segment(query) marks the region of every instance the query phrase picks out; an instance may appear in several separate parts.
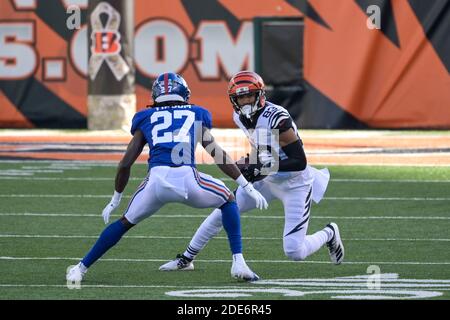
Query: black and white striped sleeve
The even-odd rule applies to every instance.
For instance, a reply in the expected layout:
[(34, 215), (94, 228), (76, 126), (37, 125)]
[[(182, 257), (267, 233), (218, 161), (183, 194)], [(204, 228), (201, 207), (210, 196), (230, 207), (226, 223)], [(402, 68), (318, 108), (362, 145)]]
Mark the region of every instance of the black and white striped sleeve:
[(283, 110), (281, 110), (272, 115), (272, 116), (269, 120), (269, 125), (271, 129), (278, 129), (280, 130), (287, 129), (283, 131), (285, 131), (289, 129), (292, 125), (292, 121), (290, 116), (289, 113)]

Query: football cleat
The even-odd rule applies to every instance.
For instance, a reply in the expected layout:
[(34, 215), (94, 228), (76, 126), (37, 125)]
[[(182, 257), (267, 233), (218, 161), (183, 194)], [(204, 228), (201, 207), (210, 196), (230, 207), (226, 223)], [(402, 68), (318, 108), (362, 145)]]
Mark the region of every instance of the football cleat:
[(239, 262), (233, 261), (232, 267), (231, 270), (231, 274), (233, 278), (251, 282), (259, 280), (259, 276), (250, 269), (245, 262)]
[(81, 267), (80, 266), (81, 262), (79, 263), (71, 268), (70, 268), (66, 274), (66, 280), (75, 283), (80, 283), (83, 279), (83, 278), (86, 273), (86, 271), (82, 271)]
[(164, 271), (176, 271), (178, 270), (183, 271), (187, 271), (194, 270), (194, 266), (193, 261), (189, 261), (184, 255), (180, 254), (178, 254), (175, 259), (164, 264), (159, 267), (159, 270)]
[(333, 263), (337, 265), (341, 264), (344, 258), (344, 247), (340, 236), (339, 229), (336, 223), (331, 223), (326, 226), (329, 228), (333, 231), (333, 236), (330, 241), (326, 242), (329, 252), (330, 258)]

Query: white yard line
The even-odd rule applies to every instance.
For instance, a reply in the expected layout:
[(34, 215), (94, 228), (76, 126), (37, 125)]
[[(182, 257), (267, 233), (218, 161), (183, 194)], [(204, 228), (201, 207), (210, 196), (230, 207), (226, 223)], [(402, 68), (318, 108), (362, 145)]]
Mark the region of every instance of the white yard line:
[[(331, 178), (330, 181), (331, 183), (335, 182), (364, 183), (450, 183), (450, 180), (429, 180), (407, 179), (373, 179), (351, 179), (335, 178)], [(233, 179), (226, 177), (217, 177), (221, 180), (226, 181), (234, 181)]]
[[(329, 162), (328, 160), (314, 159), (310, 161), (312, 165), (346, 167), (350, 166), (361, 167), (373, 166), (382, 167), (409, 167), (413, 168), (434, 167), (446, 168), (450, 166), (449, 164), (433, 163), (428, 164), (418, 159), (416, 163), (412, 163), (406, 164), (401, 162), (395, 163), (382, 163), (378, 162), (368, 163), (361, 163), (356, 160), (352, 163)], [(111, 160), (106, 160), (102, 161), (94, 160), (50, 160), (28, 159), (21, 160), (0, 160), (0, 163), (5, 163), (20, 164), (27, 163), (58, 164), (64, 163), (71, 164), (77, 164), (92, 165), (112, 167), (117, 167), (119, 161)], [(425, 157), (431, 155), (443, 156), (447, 154), (445, 153), (430, 153), (426, 154), (413, 154), (417, 157)], [(411, 157), (411, 154), (396, 154), (392, 156)], [(312, 157), (326, 157), (327, 155), (314, 154)], [(333, 156), (344, 157), (348, 157), (348, 154), (336, 155), (338, 154), (333, 154)], [(136, 162), (143, 165), (147, 163), (145, 160), (141, 161)], [(205, 165), (212, 165), (209, 163), (205, 163)], [(371, 154), (371, 156), (375, 156), (377, 154)], [(379, 154), (383, 156), (387, 154)]]
[[(10, 173), (9, 170), (2, 172), (0, 169), (0, 180), (16, 180), (23, 181), (21, 180), (32, 181), (114, 181), (114, 176), (108, 177), (40, 177), (28, 176), (24, 177), (18, 175), (23, 174), (32, 174), (37, 171), (30, 172), (26, 170), (14, 170), (14, 172)], [(450, 183), (450, 180), (415, 180), (411, 179), (399, 180), (368, 179), (344, 179), (332, 178), (330, 182), (359, 183), (445, 183)], [(224, 181), (234, 181), (233, 179), (225, 177), (220, 177), (218, 178)], [(140, 181), (144, 178), (131, 177), (130, 180), (136, 181)], [(14, 175), (15, 174), (19, 176), (11, 176), (8, 174)], [(2, 174), (6, 174), (6, 176), (2, 176)]]
[[(0, 160), (0, 163), (21, 164), (49, 164), (51, 165), (56, 164), (61, 165), (63, 164), (68, 166), (71, 165), (81, 165), (92, 166), (92, 165), (108, 167), (117, 167), (119, 161), (107, 160), (103, 161), (93, 160), (49, 160), (29, 159), (25, 159), (21, 160)], [(145, 161), (140, 164), (146, 163)]]
[(361, 183), (450, 183), (450, 180), (426, 180), (402, 179), (398, 180), (378, 179), (347, 179), (331, 178), (330, 182), (340, 182)]
[[(109, 181), (113, 182), (114, 181), (114, 177), (112, 176), (108, 178), (106, 177), (101, 178), (101, 177), (97, 178), (87, 177), (38, 177), (6, 176), (2, 176), (3, 172), (0, 172), (0, 180), (16, 180), (23, 181), (21, 180), (33, 181)], [(139, 181), (143, 180), (143, 178), (131, 178), (128, 180)], [(28, 171), (22, 171), (25, 173)]]
[[(40, 239), (51, 238), (66, 239), (64, 238), (73, 239), (98, 238), (98, 235), (47, 235), (25, 234), (0, 234), (0, 238), (36, 238)], [(449, 242), (450, 239), (446, 238), (436, 239), (438, 238), (343, 238), (344, 241), (396, 241), (419, 242), (423, 241), (428, 242)], [(124, 238), (135, 239), (183, 239), (190, 240), (192, 236), (152, 236), (137, 235), (133, 236), (124, 236)], [(242, 237), (242, 239), (247, 240), (281, 240), (281, 237)], [(229, 238), (222, 236), (218, 236), (214, 238), (217, 239), (227, 240)]]
[(324, 197), (323, 199), (327, 200), (348, 201), (358, 201), (362, 200), (369, 201), (450, 201), (450, 198), (439, 197), (435, 198), (421, 197)]
[[(324, 197), (323, 199), (327, 200), (338, 201), (402, 201), (450, 201), (450, 198), (446, 197), (434, 197), (436, 198), (428, 197)], [(100, 195), (78, 194), (0, 194), (0, 198), (109, 198), (112, 196), (110, 194), (106, 195)], [(129, 195), (127, 196), (123, 196), (123, 198), (130, 198), (133, 196)]]
[[(209, 289), (212, 287), (210, 286), (184, 285), (183, 284), (169, 285), (109, 285), (96, 285), (82, 284), (82, 288), (182, 288), (180, 289), (187, 288), (202, 288)], [(0, 284), (0, 287), (15, 287), (38, 288), (43, 288), (47, 287), (52, 288), (67, 288), (66, 284), (62, 285), (52, 284)], [(231, 289), (238, 289), (243, 288), (238, 286), (219, 286), (215, 285), (214, 288)]]
[[(252, 289), (243, 289), (243, 287), (231, 286), (222, 286), (218, 285), (210, 286), (199, 286), (179, 285), (181, 284), (173, 285), (98, 285), (81, 284), (83, 289), (89, 288), (93, 289), (100, 288), (118, 288), (120, 289), (125, 288), (130, 289), (153, 288), (177, 288), (178, 290), (183, 289), (197, 289), (215, 290), (219, 289), (226, 290), (240, 290), (249, 292), (262, 289), (267, 288), (267, 284), (255, 282), (256, 283), (252, 283)], [(68, 288), (67, 284), (63, 285), (53, 284), (0, 284), (0, 288), (62, 288), (66, 289)], [(381, 287), (398, 288), (424, 288), (435, 289), (441, 291), (449, 291), (450, 289), (443, 285), (434, 286), (431, 284), (418, 285), (414, 284), (405, 285), (399, 284), (390, 284), (386, 285), (382, 282)], [(327, 287), (327, 289), (340, 289), (342, 286), (330, 281), (322, 285), (318, 285), (309, 282), (288, 286), (293, 288), (300, 287), (304, 290), (318, 286), (323, 287)], [(367, 283), (352, 286), (347, 284), (345, 287), (367, 287)], [(373, 290), (374, 294), (383, 293), (390, 293), (390, 291), (386, 292), (382, 292), (377, 290)], [(331, 293), (328, 291), (324, 292), (314, 292), (318, 294), (325, 293)], [(342, 293), (342, 291), (338, 291), (337, 293)], [(351, 294), (354, 291), (350, 291)]]
[[(396, 261), (346, 261), (341, 264), (364, 265), (450, 265), (450, 262), (434, 262)], [(0, 256), (0, 261), (19, 261), (24, 260), (28, 261), (33, 260), (65, 260), (80, 261), (82, 257), (22, 257)], [(287, 263), (295, 263), (318, 264), (330, 264), (330, 261), (305, 261), (275, 260), (246, 260), (250, 263), (266, 263), (270, 264)], [(167, 262), (167, 259), (147, 259), (105, 258), (99, 260), (107, 262), (138, 262), (136, 263), (145, 262)], [(209, 260), (196, 259), (197, 262), (206, 263), (223, 263), (230, 264), (230, 259), (222, 260), (217, 260), (213, 259)]]
[[(383, 220), (387, 219), (394, 220), (450, 220), (450, 216), (313, 216), (314, 219), (333, 219), (356, 220)], [(83, 214), (77, 213), (31, 213), (33, 212), (16, 213), (2, 212), (0, 216), (16, 216), (39, 217), (67, 217), (101, 218), (101, 213), (87, 213)], [(151, 219), (158, 218), (167, 219), (178, 218), (200, 218), (204, 219), (208, 216), (195, 214), (191, 215), (187, 214), (182, 215), (164, 214), (156, 214), (151, 217)], [(245, 219), (284, 219), (284, 216), (276, 215), (271, 215), (269, 216), (256, 214), (252, 215), (243, 214), (240, 218)], [(118, 217), (121, 215), (111, 215), (114, 217)]]
[[(136, 288), (179, 288), (177, 287), (184, 288), (197, 288), (197, 286), (180, 286), (174, 285), (170, 286), (170, 285), (165, 286), (155, 285), (87, 285), (83, 284), (82, 287), (85, 288), (131, 288), (129, 289)], [(0, 284), (0, 287), (7, 288), (63, 288), (68, 288), (67, 285), (62, 285), (40, 284)], [(204, 288), (212, 288), (210, 286)], [(224, 287), (219, 287), (222, 288)]]

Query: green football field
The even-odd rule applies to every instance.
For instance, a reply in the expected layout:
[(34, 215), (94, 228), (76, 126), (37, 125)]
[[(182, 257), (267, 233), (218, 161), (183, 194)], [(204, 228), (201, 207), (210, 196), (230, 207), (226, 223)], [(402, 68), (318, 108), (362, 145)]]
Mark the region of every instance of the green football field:
[[(345, 262), (338, 266), (330, 264), (327, 249), (323, 248), (303, 262), (291, 262), (284, 256), (282, 244), (283, 212), (280, 201), (273, 201), (267, 211), (254, 210), (243, 215), (242, 220), (244, 251), (249, 265), (262, 279), (254, 283), (238, 282), (230, 277), (231, 257), (224, 231), (211, 241), (195, 262), (195, 270), (187, 272), (160, 272), (158, 267), (184, 250), (194, 232), (210, 211), (194, 209), (181, 205), (168, 205), (151, 217), (129, 231), (123, 239), (89, 270), (80, 289), (69, 288), (65, 280), (66, 267), (76, 263), (86, 253), (104, 227), (101, 211), (109, 201), (113, 191), (115, 164), (98, 164), (85, 162), (12, 161), (0, 163), (0, 299), (256, 299), (368, 299), (372, 298), (421, 299), (450, 299), (450, 167), (402, 167), (340, 166), (330, 167), (331, 181), (325, 197), (320, 204), (313, 204), (308, 233), (317, 231), (333, 220), (340, 226), (346, 251)], [(146, 171), (146, 165), (140, 164), (133, 167), (132, 176), (119, 211), (113, 218), (118, 218)], [(200, 170), (224, 179), (223, 175), (215, 166), (199, 166)], [(230, 188), (236, 187), (233, 181), (225, 179)]]

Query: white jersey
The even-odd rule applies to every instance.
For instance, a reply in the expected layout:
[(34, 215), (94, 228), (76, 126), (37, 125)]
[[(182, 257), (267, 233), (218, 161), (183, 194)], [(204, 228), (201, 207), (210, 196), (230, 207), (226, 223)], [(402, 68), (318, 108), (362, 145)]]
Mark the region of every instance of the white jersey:
[[(284, 151), (281, 148), (279, 144), (279, 133), (276, 129), (283, 120), (291, 119), (292, 129), (298, 134), (297, 127), (286, 109), (281, 106), (274, 104), (270, 102), (266, 102), (265, 108), (260, 111), (255, 123), (246, 122), (244, 123), (236, 112), (233, 113), (233, 119), (237, 126), (244, 131), (251, 144), (260, 154), (268, 152), (274, 157), (279, 157), (279, 160), (283, 160), (288, 158)], [(289, 178), (296, 174), (294, 172), (279, 172), (272, 178)]]

